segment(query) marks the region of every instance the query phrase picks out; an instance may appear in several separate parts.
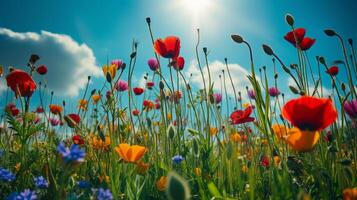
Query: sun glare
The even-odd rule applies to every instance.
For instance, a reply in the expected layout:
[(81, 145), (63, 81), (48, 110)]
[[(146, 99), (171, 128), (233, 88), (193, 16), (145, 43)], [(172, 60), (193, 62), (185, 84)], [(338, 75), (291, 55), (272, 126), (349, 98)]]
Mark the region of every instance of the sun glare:
[(181, 4), (182, 2), (183, 7), (185, 7), (187, 12), (189, 12), (194, 15), (202, 14), (202, 12), (208, 11), (211, 7), (213, 3), (213, 1), (211, 0), (182, 0)]

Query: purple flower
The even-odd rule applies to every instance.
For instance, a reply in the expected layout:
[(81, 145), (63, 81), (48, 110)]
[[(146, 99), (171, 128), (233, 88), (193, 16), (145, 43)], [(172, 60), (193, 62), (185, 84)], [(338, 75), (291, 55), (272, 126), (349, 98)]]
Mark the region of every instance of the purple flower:
[(352, 119), (357, 119), (357, 99), (353, 99), (355, 100), (347, 101), (345, 102), (343, 106), (345, 111), (349, 116)]
[(36, 200), (37, 198), (37, 196), (35, 192), (30, 190), (31, 189), (26, 189), (18, 195), (16, 199), (19, 200)]
[(115, 59), (117, 60), (113, 60), (111, 63), (111, 65), (116, 65), (118, 70), (119, 69), (120, 69), (123, 64), (123, 61), (119, 59)]
[(58, 119), (54, 118), (50, 118), (50, 123), (52, 126), (56, 126), (59, 125), (60, 121)]
[(272, 87), (268, 89), (268, 92), (271, 97), (277, 97), (280, 93), (281, 92), (277, 89), (279, 88), (273, 87)]
[(222, 100), (222, 94), (220, 93), (215, 93), (212, 95), (216, 104), (219, 104)]
[(39, 189), (44, 189), (48, 187), (49, 184), (46, 179), (42, 176), (37, 176), (39, 177), (35, 177), (34, 180), (36, 187), (41, 188)]
[(255, 90), (248, 90), (248, 95), (250, 99), (254, 99), (255, 101), (256, 96), (255, 92), (253, 91)]
[(15, 180), (16, 178), (14, 174), (10, 171), (4, 168), (0, 167), (0, 180), (4, 182), (11, 182)]
[(65, 146), (63, 142), (60, 142), (60, 143), (57, 148), (57, 149), (60, 153), (61, 154), (63, 159), (67, 162), (83, 162), (86, 154), (84, 150), (79, 147), (79, 145), (74, 144), (69, 148)]
[(106, 190), (102, 188), (101, 189), (100, 187), (96, 193), (97, 200), (112, 200), (113, 198), (112, 194), (109, 189), (106, 189)]
[(172, 159), (173, 163), (175, 164), (179, 164), (183, 161), (183, 157), (180, 155), (175, 155)]
[(81, 180), (77, 182), (77, 185), (80, 187), (78, 188), (85, 189), (90, 187), (90, 182), (83, 180)]
[(156, 58), (151, 58), (148, 60), (148, 64), (150, 68), (152, 71), (156, 71), (159, 67), (159, 64)]
[(124, 91), (128, 90), (128, 84), (127, 82), (122, 80), (118, 80), (118, 81), (115, 86), (115, 88), (116, 90), (122, 92), (120, 91)]

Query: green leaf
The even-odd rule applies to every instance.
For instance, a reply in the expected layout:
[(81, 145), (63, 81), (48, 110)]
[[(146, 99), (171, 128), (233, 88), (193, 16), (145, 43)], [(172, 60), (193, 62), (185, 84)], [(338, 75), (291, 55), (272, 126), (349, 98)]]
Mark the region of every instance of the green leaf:
[(208, 185), (208, 189), (210, 193), (213, 197), (222, 197), (222, 196), (218, 190), (218, 189), (214, 183), (212, 182), (211, 181)]

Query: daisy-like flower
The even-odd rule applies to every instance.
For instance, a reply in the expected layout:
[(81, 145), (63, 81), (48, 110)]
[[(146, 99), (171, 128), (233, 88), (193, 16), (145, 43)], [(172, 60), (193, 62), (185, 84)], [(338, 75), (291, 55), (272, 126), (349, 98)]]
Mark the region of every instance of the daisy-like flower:
[(16, 199), (19, 200), (36, 200), (37, 198), (36, 192), (30, 190), (30, 189), (26, 189), (18, 195)]
[(66, 147), (64, 143), (62, 142), (60, 142), (60, 143), (57, 147), (58, 152), (61, 154), (64, 161), (68, 163), (73, 162), (84, 162), (84, 158), (86, 154), (84, 150), (79, 147), (79, 145), (73, 144), (70, 148)]
[(112, 200), (113, 198), (113, 196), (110, 190), (108, 189), (99, 188), (95, 193), (96, 193), (96, 199), (99, 200)]
[(4, 182), (11, 182), (15, 180), (16, 178), (14, 174), (10, 171), (7, 169), (0, 167), (0, 180)]

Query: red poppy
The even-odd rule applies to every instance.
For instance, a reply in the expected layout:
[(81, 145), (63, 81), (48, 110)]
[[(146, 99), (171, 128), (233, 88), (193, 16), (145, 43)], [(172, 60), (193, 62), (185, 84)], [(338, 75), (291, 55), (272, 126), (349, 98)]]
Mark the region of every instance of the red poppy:
[(177, 58), (179, 54), (180, 50), (180, 39), (177, 37), (173, 36), (169, 36), (164, 39), (165, 40), (159, 39), (157, 39), (154, 44), (154, 49), (156, 53), (165, 58)]
[(46, 71), (48, 71), (46, 66), (44, 65), (42, 65), (38, 67), (37, 68), (36, 70), (39, 74), (44, 75), (48, 72)]
[(293, 31), (288, 32), (284, 37), (285, 39), (286, 40), (296, 47), (298, 46), (301, 50), (307, 50), (315, 43), (315, 39), (309, 38), (310, 37), (305, 37), (306, 30), (303, 28), (298, 28)]
[(146, 86), (148, 89), (152, 89), (154, 86), (154, 82), (148, 82), (147, 81)]
[(74, 135), (72, 138), (73, 143), (79, 145), (83, 145), (84, 143), (84, 139), (79, 135)]
[(282, 116), (289, 121), (292, 125), (297, 127), (301, 130), (318, 131), (323, 130), (335, 121), (337, 117), (337, 113), (333, 105), (331, 100), (327, 98), (319, 98), (304, 96), (296, 99), (291, 100), (284, 105), (282, 112)]
[(15, 69), (8, 74), (6, 78), (7, 84), (14, 92), (16, 96), (26, 97), (30, 97), (36, 89), (37, 88), (36, 84), (30, 75), (25, 72), (21, 70)]
[(36, 108), (36, 113), (43, 113), (44, 111), (44, 109), (40, 106)]
[(133, 87), (133, 91), (135, 95), (141, 95), (144, 91), (144, 89), (139, 87), (135, 87), (134, 89)]
[(73, 128), (80, 123), (81, 120), (79, 115), (77, 114), (69, 114), (64, 117), (64, 118), (67, 123), (68, 126), (72, 128)]
[(326, 73), (327, 73), (332, 76), (336, 76), (338, 74), (339, 70), (340, 69), (336, 66), (334, 66), (330, 67), (327, 71), (326, 69)]
[(185, 61), (183, 57), (180, 56), (175, 59), (174, 60), (174, 69), (178, 70), (182, 70), (184, 67)]
[(13, 117), (16, 117), (19, 113), (20, 111), (17, 107), (16, 109), (16, 105), (11, 103), (7, 105), (5, 110), (8, 112), (10, 112)]
[(144, 100), (143, 102), (143, 106), (144, 108), (149, 110), (154, 108), (155, 106), (154, 102), (153, 102), (149, 100)]
[(263, 156), (262, 155), (261, 160), (260, 162), (263, 167), (269, 167), (270, 163), (269, 157), (267, 156)]
[(132, 112), (132, 113), (134, 116), (138, 116), (140, 112), (139, 111), (138, 109), (134, 109)]
[(155, 105), (155, 109), (160, 109), (161, 107), (160, 103), (156, 103)]
[(244, 111), (242, 110), (237, 110), (233, 112), (230, 116), (231, 119), (233, 124), (240, 124), (248, 122), (250, 122), (254, 121), (254, 118), (250, 117), (250, 113), (251, 114), (253, 110), (251, 106), (248, 106)]

